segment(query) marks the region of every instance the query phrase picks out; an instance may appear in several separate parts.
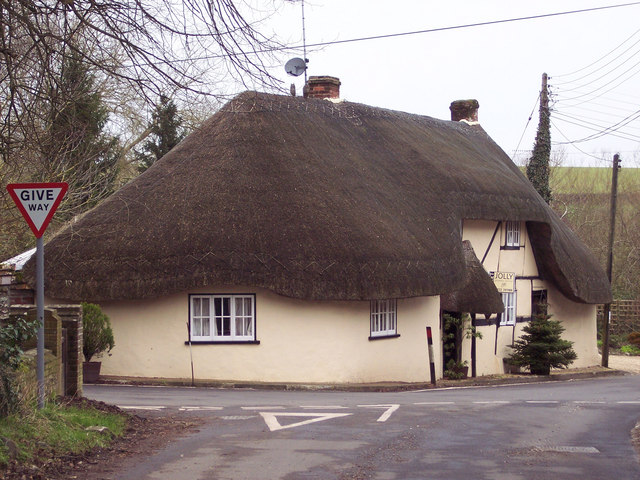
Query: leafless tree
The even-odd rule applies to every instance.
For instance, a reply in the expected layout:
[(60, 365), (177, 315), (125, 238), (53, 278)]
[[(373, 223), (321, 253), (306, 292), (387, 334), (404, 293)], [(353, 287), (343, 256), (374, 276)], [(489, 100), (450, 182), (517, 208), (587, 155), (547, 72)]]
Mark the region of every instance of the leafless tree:
[[(46, 142), (52, 131), (52, 104), (60, 111), (75, 98), (50, 98), (53, 93), (63, 91), (60, 84), (65, 66), (71, 58), (78, 59), (92, 76), (107, 100), (118, 104), (122, 114), (132, 102), (122, 102), (124, 98), (135, 98), (136, 105), (144, 106), (168, 91), (215, 96), (225, 82), (239, 82), (250, 88), (279, 89), (278, 81), (269, 74), (268, 67), (271, 52), (279, 47), (277, 42), (261, 33), (248, 3), (243, 0), (0, 0), (0, 178), (2, 182), (0, 193), (0, 234), (4, 234), (7, 223), (14, 224), (15, 215), (8, 214), (5, 185), (10, 182), (32, 180), (48, 168), (67, 178), (74, 174), (70, 165), (66, 172), (64, 163), (53, 166), (46, 158)], [(143, 136), (141, 131), (129, 133), (125, 137), (122, 152), (128, 152)], [(140, 117), (124, 120), (111, 116), (110, 127), (117, 129), (127, 124), (146, 124)], [(65, 152), (57, 151), (57, 159), (65, 159)], [(272, 0), (274, 9), (280, 0)]]

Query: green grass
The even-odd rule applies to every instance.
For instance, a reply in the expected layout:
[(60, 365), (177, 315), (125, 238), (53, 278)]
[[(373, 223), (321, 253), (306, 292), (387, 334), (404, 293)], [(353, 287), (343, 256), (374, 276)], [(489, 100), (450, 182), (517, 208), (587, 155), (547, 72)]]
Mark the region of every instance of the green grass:
[[(551, 167), (550, 182), (550, 186), (553, 193), (562, 194), (586, 194), (610, 193), (612, 174), (612, 167)], [(619, 172), (619, 191), (625, 193), (636, 192), (640, 192), (640, 168), (633, 166), (626, 168), (624, 164)], [(526, 167), (520, 167), (522, 172), (526, 177)]]
[[(593, 193), (609, 193), (611, 188), (612, 168), (592, 167), (551, 167), (550, 185), (552, 192), (560, 194)], [(624, 168), (624, 164), (623, 167), (619, 172), (618, 185), (620, 192), (636, 192), (640, 191), (640, 168)]]
[[(0, 437), (11, 440), (17, 447), (18, 452), (17, 461), (26, 462), (40, 456), (54, 457), (62, 454), (86, 452), (96, 447), (102, 447), (108, 445), (113, 438), (123, 434), (127, 421), (126, 416), (117, 414), (99, 411), (93, 408), (80, 408), (76, 406), (62, 406), (51, 403), (46, 405), (44, 409), (34, 411), (25, 417), (16, 415), (0, 419)], [(7, 465), (10, 459), (9, 452), (5, 442), (0, 442), (0, 468)], [(109, 430), (104, 432), (90, 431), (84, 430), (90, 426), (105, 426)]]

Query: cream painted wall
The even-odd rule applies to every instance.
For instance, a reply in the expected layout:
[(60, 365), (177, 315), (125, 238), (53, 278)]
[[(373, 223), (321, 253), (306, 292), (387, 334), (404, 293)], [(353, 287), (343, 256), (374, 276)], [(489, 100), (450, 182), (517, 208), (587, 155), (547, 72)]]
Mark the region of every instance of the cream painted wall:
[[(563, 337), (574, 342), (574, 348), (579, 358), (571, 365), (575, 367), (593, 366), (599, 363), (596, 340), (596, 305), (588, 305), (572, 302), (556, 290), (554, 286), (538, 278), (538, 273), (534, 255), (529, 243), (528, 234), (522, 222), (520, 249), (514, 250), (499, 249), (505, 242), (505, 228), (501, 225), (490, 248), (491, 239), (498, 223), (494, 221), (474, 220), (466, 220), (463, 224), (463, 240), (470, 241), (478, 258), (482, 260), (483, 256), (487, 253), (484, 265), (487, 271), (516, 272), (516, 278), (517, 308), (516, 317), (531, 317), (531, 290), (547, 289), (548, 295), (549, 311), (557, 320), (561, 320), (565, 330)], [(477, 375), (498, 373), (503, 371), (503, 358), (509, 356), (512, 350), (508, 346), (521, 336), (525, 324), (520, 322), (513, 326), (501, 326), (497, 330), (495, 325), (478, 327), (484, 338), (477, 340)], [(465, 354), (471, 349), (465, 344)]]
[[(259, 345), (249, 344), (214, 345), (204, 344), (192, 346), (195, 375), (196, 379), (280, 382), (329, 382), (333, 383), (398, 381), (405, 382), (430, 382), (428, 353), (425, 326), (431, 325), (434, 336), (434, 350), (438, 363), (436, 371), (442, 372), (439, 329), (439, 297), (422, 297), (397, 300), (397, 321), (399, 337), (369, 341), (370, 302), (311, 302), (286, 298), (261, 289), (237, 288), (205, 288), (188, 293), (256, 293), (256, 328)], [(189, 347), (184, 343), (187, 338), (188, 296), (187, 292), (160, 299), (106, 303), (101, 306), (112, 321), (116, 345), (111, 356), (103, 359), (103, 375), (176, 378), (191, 378)]]
[(553, 315), (553, 319), (560, 321), (565, 329), (565, 331), (562, 335), (563, 338), (574, 342), (573, 348), (578, 357), (570, 367), (586, 367), (600, 364), (600, 356), (598, 352), (596, 340), (597, 336), (596, 309), (596, 305), (580, 304), (569, 300), (554, 289), (549, 289), (548, 297), (549, 313)]

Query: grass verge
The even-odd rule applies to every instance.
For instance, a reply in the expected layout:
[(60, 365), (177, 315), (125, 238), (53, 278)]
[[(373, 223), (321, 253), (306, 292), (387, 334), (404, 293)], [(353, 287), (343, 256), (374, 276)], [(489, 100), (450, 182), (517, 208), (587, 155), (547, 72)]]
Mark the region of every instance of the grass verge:
[[(41, 462), (61, 456), (84, 453), (98, 447), (106, 447), (114, 438), (123, 435), (127, 424), (128, 415), (115, 411), (101, 410), (89, 403), (77, 400), (72, 402), (50, 402), (41, 410), (34, 409), (26, 415), (15, 415), (0, 419), (0, 474), (11, 462), (24, 463)], [(89, 427), (107, 427), (102, 431), (88, 429)]]

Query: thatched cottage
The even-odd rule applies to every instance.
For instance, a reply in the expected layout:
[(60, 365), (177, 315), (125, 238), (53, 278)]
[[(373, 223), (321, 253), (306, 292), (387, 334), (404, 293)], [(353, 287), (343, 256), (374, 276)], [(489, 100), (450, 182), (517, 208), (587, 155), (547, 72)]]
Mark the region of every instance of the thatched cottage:
[[(116, 342), (112, 355), (103, 359), (103, 374), (121, 376), (191, 378), (190, 342), (196, 378), (240, 381), (323, 382), (430, 381), (425, 326), (433, 327), (437, 376), (442, 376), (441, 310), (473, 313), (482, 337), (475, 346), (477, 374), (503, 372), (503, 359), (539, 301), (546, 298), (549, 310), (566, 328), (565, 337), (575, 342), (579, 366), (597, 364), (595, 304), (610, 300), (610, 285), (591, 253), (537, 194), (525, 177), (477, 123), (477, 101), (452, 103), (452, 122), (315, 96), (336, 96), (337, 78), (321, 77), (311, 79), (309, 98), (247, 92), (237, 96), (151, 168), (49, 241), (46, 246), (46, 293), (52, 300), (99, 302), (112, 320)], [(464, 359), (470, 359), (470, 346), (464, 345)]]

